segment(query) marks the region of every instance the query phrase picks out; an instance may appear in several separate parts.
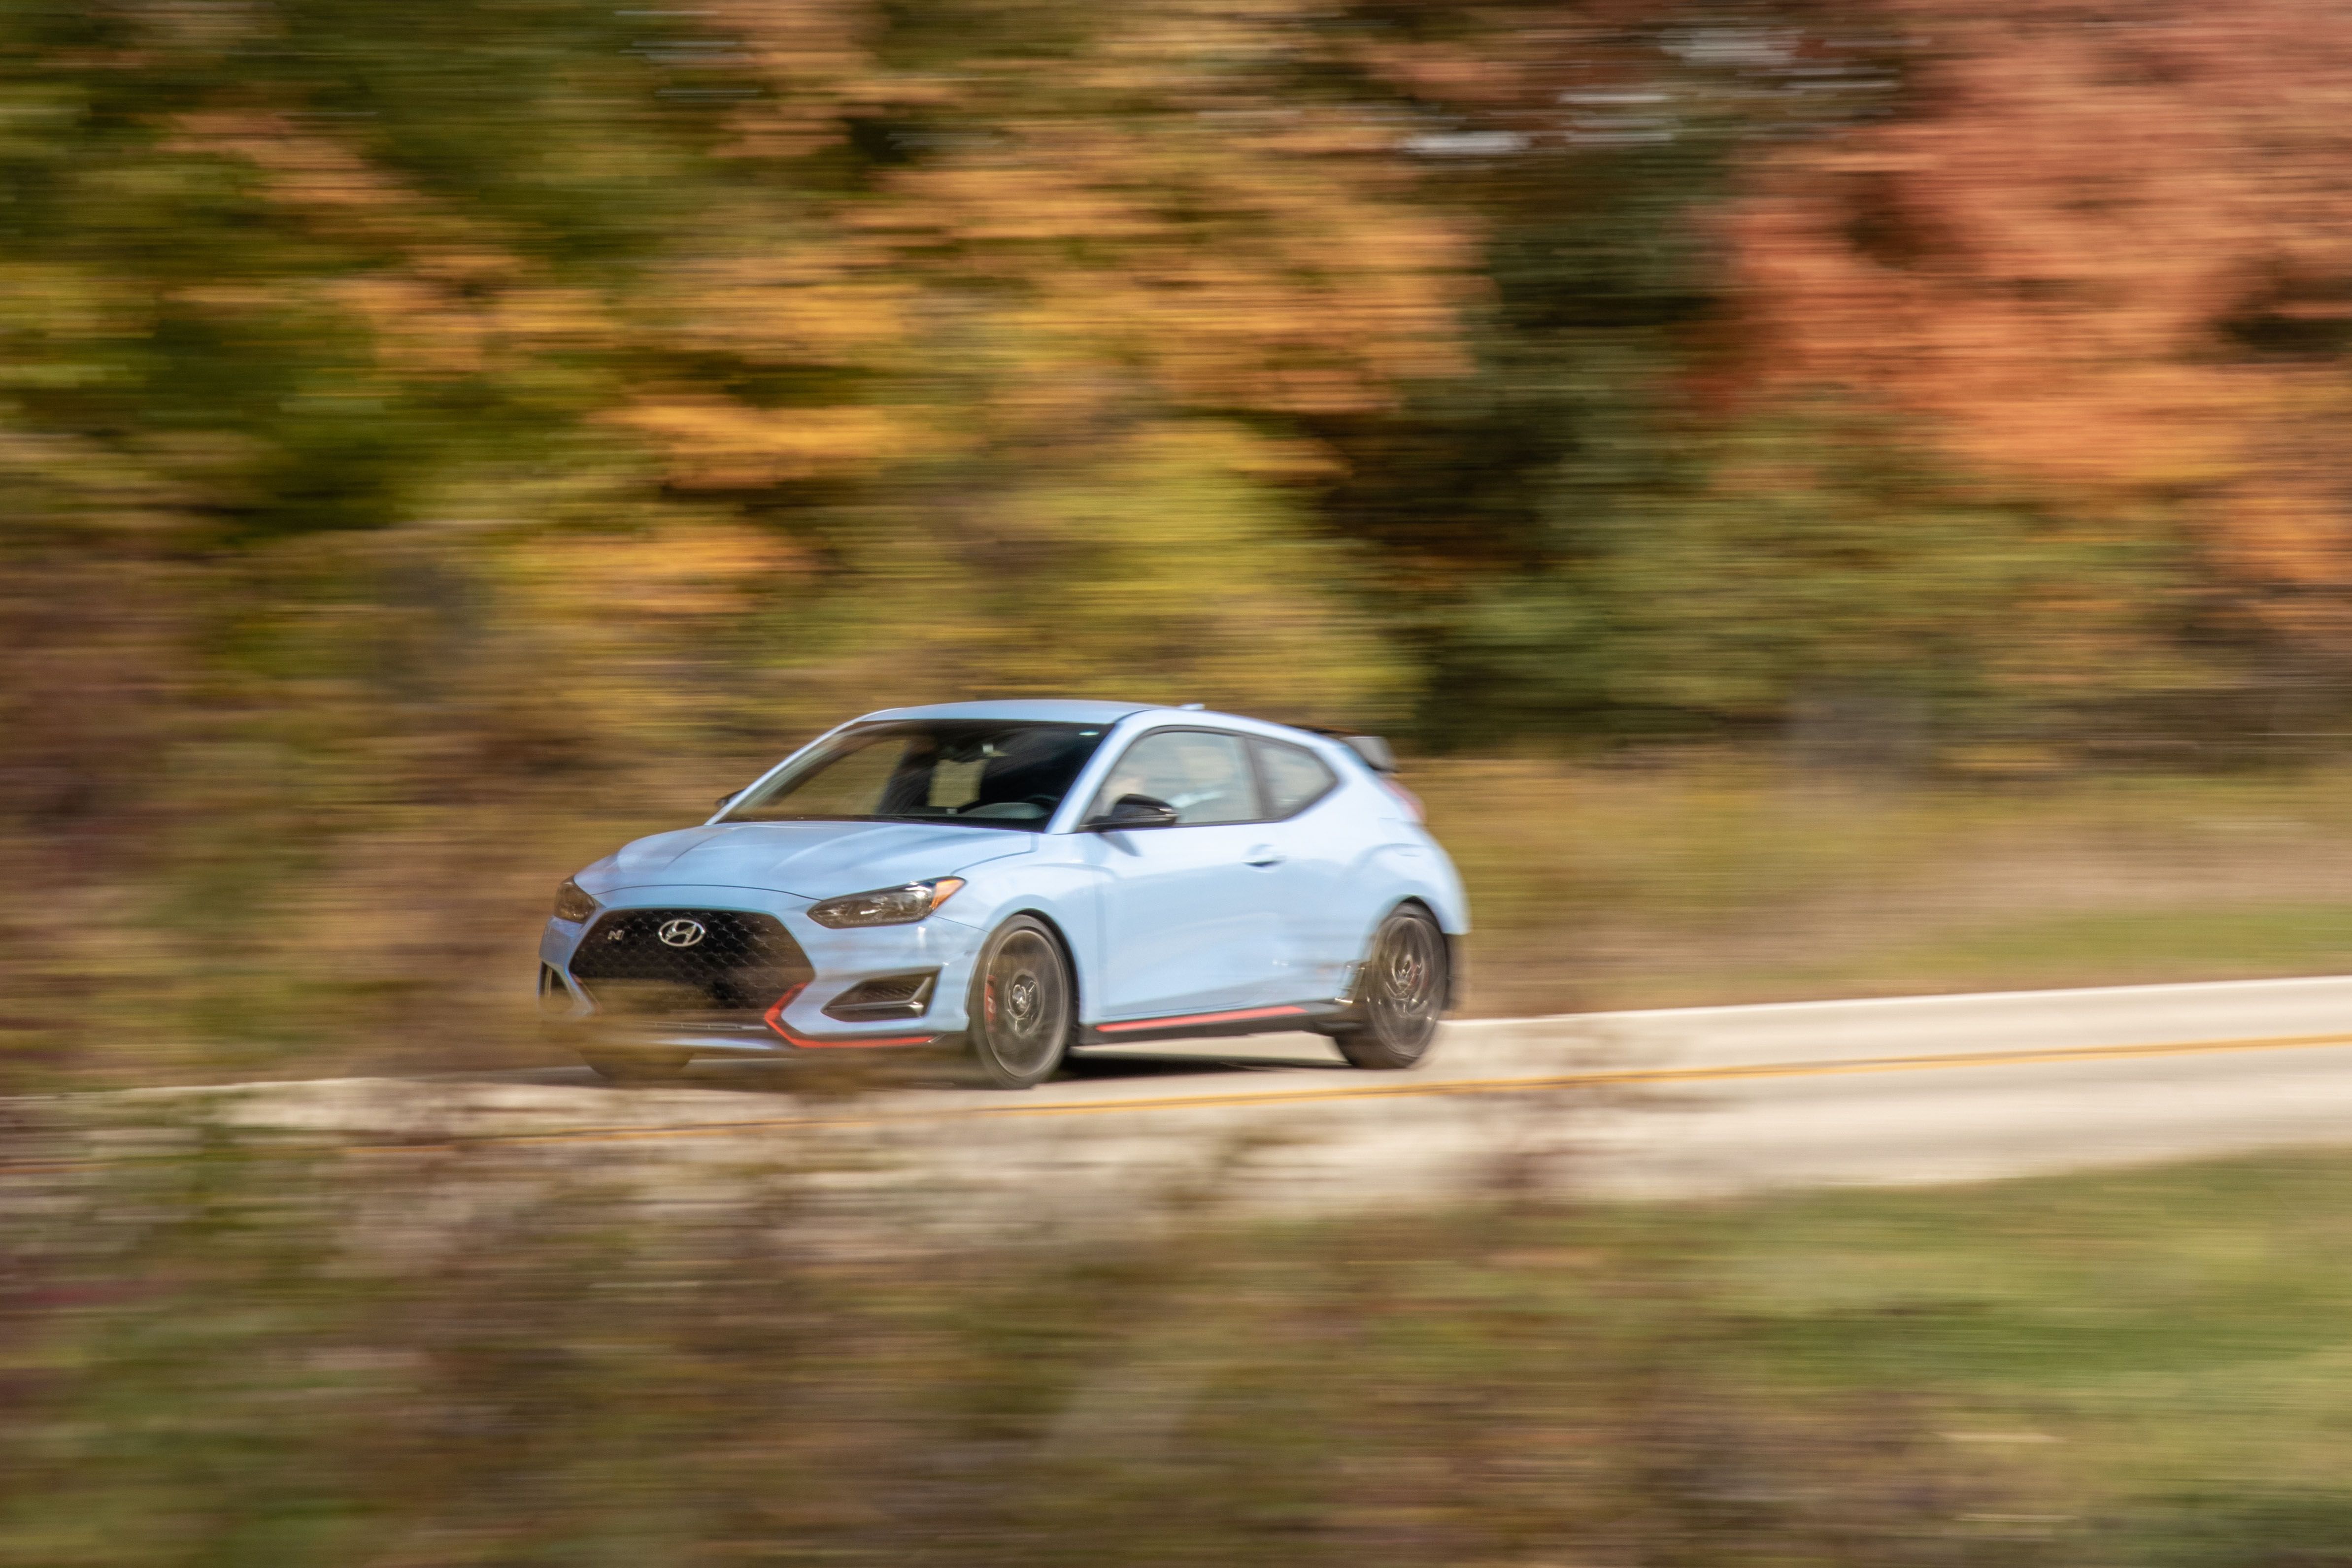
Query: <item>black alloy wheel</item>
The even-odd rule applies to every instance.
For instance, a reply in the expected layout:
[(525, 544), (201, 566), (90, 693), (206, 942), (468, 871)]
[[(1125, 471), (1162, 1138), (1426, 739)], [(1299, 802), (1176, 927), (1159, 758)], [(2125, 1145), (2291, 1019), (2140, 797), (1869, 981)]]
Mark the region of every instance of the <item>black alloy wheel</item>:
[(1335, 1036), (1335, 1043), (1349, 1063), (1362, 1069), (1396, 1070), (1412, 1067), (1424, 1057), (1433, 1040), (1449, 993), (1448, 949), (1444, 935), (1425, 910), (1407, 905), (1391, 913), (1377, 932), (1357, 988), (1363, 1024), (1360, 1028)]
[(1065, 1057), (1075, 1010), (1068, 965), (1059, 943), (1047, 926), (1032, 916), (1013, 916), (989, 937), (973, 976), (968, 1035), (972, 1054), (988, 1082), (1004, 1089), (1027, 1089), (1051, 1076)]

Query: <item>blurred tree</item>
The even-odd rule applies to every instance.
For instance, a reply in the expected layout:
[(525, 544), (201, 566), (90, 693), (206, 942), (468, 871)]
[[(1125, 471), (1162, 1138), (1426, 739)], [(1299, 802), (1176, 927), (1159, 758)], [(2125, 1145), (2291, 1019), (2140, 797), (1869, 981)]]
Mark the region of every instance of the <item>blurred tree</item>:
[(2271, 665), (2341, 683), (2341, 658), (2352, 649), (2352, 534), (2341, 426), (2352, 405), (2352, 230), (2342, 97), (2352, 81), (2352, 33), (2338, 8), (2303, 0), (2260, 0), (2229, 8), (2153, 3), (2117, 16), (2057, 0), (2015, 0), (1973, 7), (1902, 0), (1890, 14), (1933, 40), (1900, 113), (1880, 124), (1768, 158), (1730, 217), (1746, 303), (1761, 333), (1749, 356), (1754, 396), (1778, 400), (1790, 385), (1834, 385), (1909, 418), (1948, 461), (2032, 491), (2052, 512), (2135, 520), (2168, 514), (2200, 552), (2202, 574), (2222, 591), (2203, 628), (2208, 640), (2269, 643)]
[[(1416, 207), (1378, 115), (1317, 80), (1336, 47), (1316, 5), (1203, 2), (1096, 15), (1046, 4), (948, 5), (808, 37), (808, 18), (756, 5), (721, 13), (772, 93), (734, 112), (739, 158), (718, 221), (680, 240), (646, 346), (661, 372), (638, 378), (621, 417), (660, 444), (672, 484), (755, 510), (797, 500), (826, 476), (854, 477), (858, 504), (815, 515), (888, 687), (1176, 693), (1300, 715), (1376, 707), (1405, 681), (1357, 609), (1349, 552), (1316, 539), (1301, 517), (1300, 482), (1327, 465), (1301, 422), (1390, 407), (1400, 385), (1458, 371), (1454, 307), (1470, 258), (1449, 221)], [(810, 200), (803, 168), (854, 163), (837, 193)], [(814, 78), (833, 109), (819, 114), (802, 85)]]
[(1617, 617), (1613, 693), (1635, 710), (1713, 714), (1748, 727), (1792, 720), (1801, 749), (1905, 765), (1924, 761), (1933, 735), (2116, 745), (2126, 741), (2132, 705), (2199, 685), (2200, 672), (2180, 653), (2164, 606), (2179, 573), (2163, 531), (2100, 527), (2053, 516), (2023, 498), (1966, 484), (1906, 451), (1882, 428), (1834, 407), (1787, 408), (1709, 440), (1697, 486), (1636, 497), (1622, 511), (1630, 538), (1605, 567)]
[[(1298, 428), (1307, 416), (1384, 407), (1400, 382), (1455, 371), (1454, 306), (1466, 257), (1448, 220), (1415, 207), (1376, 115), (1316, 79), (1330, 47), (1313, 5), (1202, 3), (1093, 16), (1055, 4), (719, 5), (688, 14), (469, 0), (415, 20), (348, 0), (280, 0), (231, 12), (173, 5), (18, 7), (5, 20), (16, 98), (0, 154), (9, 252), (0, 267), (0, 481), (12, 486), (19, 559), (210, 571), (148, 623), (192, 614), (256, 676), (373, 672), (443, 728), (470, 690), (509, 737), (539, 662), (558, 655), (609, 674), (665, 665), (662, 596), (614, 575), (581, 575), (569, 643), (535, 612), (497, 610), (502, 555), (543, 527), (625, 528), (728, 570), (778, 612), (714, 648), (739, 668), (829, 672), (791, 717), (878, 695), (1013, 688), (1148, 691), (1319, 713), (1380, 702), (1406, 679), (1351, 601), (1351, 558), (1306, 526), (1300, 483), (1328, 465)], [(669, 672), (608, 684), (556, 727), (631, 728), (667, 705)], [(235, 575), (271, 549), (318, 571), (311, 592)], [(340, 605), (332, 648), (268, 626)], [(292, 549), (273, 540), (390, 529), (381, 541)], [(429, 643), (457, 683), (417, 684)], [(559, 554), (527, 545), (539, 598)]]
[[(1483, 235), (1486, 297), (1470, 315), (1474, 377), (1419, 386), (1407, 407), (1325, 423), (1349, 464), (1328, 503), (1339, 525), (1383, 547), (1387, 616), (1410, 632), (1423, 674), (1423, 732), (1434, 743), (1479, 748), (1512, 737), (1702, 732), (1784, 716), (1797, 697), (1798, 670), (1834, 664), (1840, 643), (1786, 601), (1682, 582), (1701, 536), (1708, 560), (1792, 581), (1807, 570), (1803, 557), (1773, 562), (1800, 505), (1830, 508), (1800, 527), (1850, 528), (1869, 497), (1825, 489), (1837, 465), (1813, 467), (1790, 496), (1728, 491), (1713, 476), (1726, 457), (1724, 398), (1738, 314), (1715, 214), (1752, 156), (1790, 144), (1829, 143), (1883, 115), (1900, 87), (1909, 50), (1874, 12), (1786, 0), (1726, 5), (1593, 2), (1583, 5), (1366, 7), (1381, 25), (1359, 48), (1367, 69), (1404, 95), (1422, 128), (1403, 143), (1436, 204)], [(1916, 561), (1928, 576), (1940, 546), (1886, 517), (1873, 546), (1890, 581)], [(1787, 656), (1758, 662), (1756, 643), (1781, 645)]]

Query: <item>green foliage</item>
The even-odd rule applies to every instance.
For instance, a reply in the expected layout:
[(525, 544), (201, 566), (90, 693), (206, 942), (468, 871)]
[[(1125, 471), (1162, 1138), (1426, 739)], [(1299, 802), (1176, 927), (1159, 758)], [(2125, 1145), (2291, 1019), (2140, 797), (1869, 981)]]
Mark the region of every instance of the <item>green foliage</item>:
[(1914, 464), (1893, 460), (1884, 435), (1851, 420), (1794, 417), (1728, 434), (1708, 454), (1704, 488), (1643, 494), (1626, 507), (1601, 576), (1616, 613), (1612, 689), (1629, 706), (1766, 722), (1800, 710), (1808, 696), (1844, 692), (1886, 706), (1913, 705), (1947, 732), (1983, 737), (2065, 726), (2068, 741), (2096, 708), (2184, 689), (2200, 678), (2186, 660), (2168, 653), (2168, 589), (2184, 578), (2179, 552), (2158, 529), (2118, 537), (2075, 527), (2024, 502), (1968, 493)]

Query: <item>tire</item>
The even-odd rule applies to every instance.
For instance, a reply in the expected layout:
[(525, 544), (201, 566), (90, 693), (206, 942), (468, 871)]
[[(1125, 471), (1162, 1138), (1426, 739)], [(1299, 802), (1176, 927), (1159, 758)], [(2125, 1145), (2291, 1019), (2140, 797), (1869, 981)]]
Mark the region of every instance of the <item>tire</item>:
[(1334, 1035), (1335, 1044), (1349, 1062), (1360, 1069), (1391, 1071), (1411, 1068), (1424, 1059), (1433, 1041), (1451, 987), (1446, 938), (1426, 911), (1408, 904), (1391, 912), (1376, 933), (1358, 983), (1362, 1021), (1357, 1028)]
[(593, 1054), (583, 1057), (586, 1064), (603, 1079), (616, 1083), (664, 1082), (676, 1079), (683, 1073), (690, 1058), (685, 1053), (658, 1052), (639, 1054)]
[(987, 1082), (1003, 1089), (1027, 1089), (1049, 1078), (1064, 1061), (1075, 1017), (1075, 997), (1068, 960), (1052, 929), (1032, 916), (1015, 915), (989, 936), (975, 966), (969, 1004), (968, 1040), (971, 1055)]

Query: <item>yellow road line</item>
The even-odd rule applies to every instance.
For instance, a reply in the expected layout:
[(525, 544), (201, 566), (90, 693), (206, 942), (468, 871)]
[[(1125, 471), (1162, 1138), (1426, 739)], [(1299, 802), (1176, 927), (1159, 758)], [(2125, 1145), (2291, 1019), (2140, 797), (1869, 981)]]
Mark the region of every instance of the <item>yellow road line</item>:
[[(348, 1155), (453, 1152), (465, 1147), (550, 1145), (685, 1139), (815, 1128), (851, 1128), (924, 1122), (1094, 1115), (1410, 1098), (1538, 1092), (1550, 1091), (2060, 1064), (2352, 1046), (2352, 1031), (2317, 1035), (1985, 1052), (1958, 1052), (1832, 1061), (1653, 1069), (1606, 1069), (1530, 1076), (1441, 1081), (1387, 1079), (1324, 1087), (1224, 1092), (1150, 1098), (943, 1106), (849, 1116), (806, 1115), (640, 1127), (583, 1128), (544, 1132), (495, 1132), (409, 1142), (354, 1144), (341, 1149)], [(0, 1163), (0, 1176), (83, 1169), (130, 1160)]]

